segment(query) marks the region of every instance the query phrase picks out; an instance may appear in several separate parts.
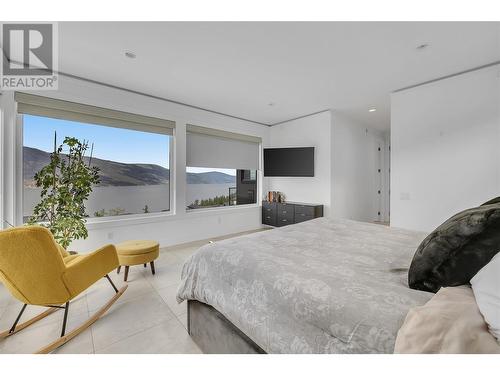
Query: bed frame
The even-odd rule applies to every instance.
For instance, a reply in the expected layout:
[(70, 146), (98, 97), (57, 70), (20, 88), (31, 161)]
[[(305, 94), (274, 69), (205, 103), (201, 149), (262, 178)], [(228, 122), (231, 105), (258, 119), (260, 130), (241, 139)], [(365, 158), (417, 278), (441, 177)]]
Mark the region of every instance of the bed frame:
[(215, 308), (211, 306), (195, 300), (187, 300), (187, 319), (188, 331), (192, 339), (199, 347), (203, 353), (210, 354), (265, 354), (266, 352), (255, 343)]

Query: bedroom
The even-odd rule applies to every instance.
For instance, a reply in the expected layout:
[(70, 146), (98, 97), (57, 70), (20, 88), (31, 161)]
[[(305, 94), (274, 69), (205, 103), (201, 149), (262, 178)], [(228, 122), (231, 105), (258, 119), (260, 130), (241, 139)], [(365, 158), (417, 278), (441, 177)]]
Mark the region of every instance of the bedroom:
[(2, 21), (0, 221), (0, 353), (109, 354), (355, 354), (500, 353), (500, 146), (500, 22), (466, 22), (386, 21), (370, 22), (287, 22), (63, 21), (25, 22)]

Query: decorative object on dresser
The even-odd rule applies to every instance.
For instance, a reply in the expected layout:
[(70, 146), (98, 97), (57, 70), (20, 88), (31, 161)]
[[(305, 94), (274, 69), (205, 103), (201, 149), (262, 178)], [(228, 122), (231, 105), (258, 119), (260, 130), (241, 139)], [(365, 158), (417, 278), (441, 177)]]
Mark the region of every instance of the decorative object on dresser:
[(293, 202), (288, 202), (287, 203), (262, 201), (262, 223), (268, 225), (281, 227), (286, 225), (298, 223), (323, 216), (323, 205)]
[(285, 203), (286, 198), (284, 193), (277, 191), (269, 191), (267, 194), (267, 202), (276, 202)]

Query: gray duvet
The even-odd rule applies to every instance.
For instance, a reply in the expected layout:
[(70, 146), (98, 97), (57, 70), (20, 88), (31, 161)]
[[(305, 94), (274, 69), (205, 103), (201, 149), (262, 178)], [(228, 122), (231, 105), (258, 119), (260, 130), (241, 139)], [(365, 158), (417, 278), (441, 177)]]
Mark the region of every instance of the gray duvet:
[(213, 306), (268, 353), (392, 353), (397, 333), (410, 307), (425, 304), (434, 294), (409, 289), (407, 285), (407, 270), (415, 250), (426, 234), (353, 221), (322, 218), (285, 227), (226, 240), (204, 246), (187, 261), (182, 272), (182, 280), (177, 297), (178, 301), (193, 299)]

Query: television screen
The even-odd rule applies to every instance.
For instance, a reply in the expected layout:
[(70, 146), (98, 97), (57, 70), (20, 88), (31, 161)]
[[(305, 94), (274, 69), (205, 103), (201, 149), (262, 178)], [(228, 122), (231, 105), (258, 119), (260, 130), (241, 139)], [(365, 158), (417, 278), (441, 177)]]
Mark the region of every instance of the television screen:
[(292, 177), (314, 177), (314, 147), (298, 147), (296, 148), (270, 148), (264, 149), (264, 176), (271, 177), (271, 176)]

